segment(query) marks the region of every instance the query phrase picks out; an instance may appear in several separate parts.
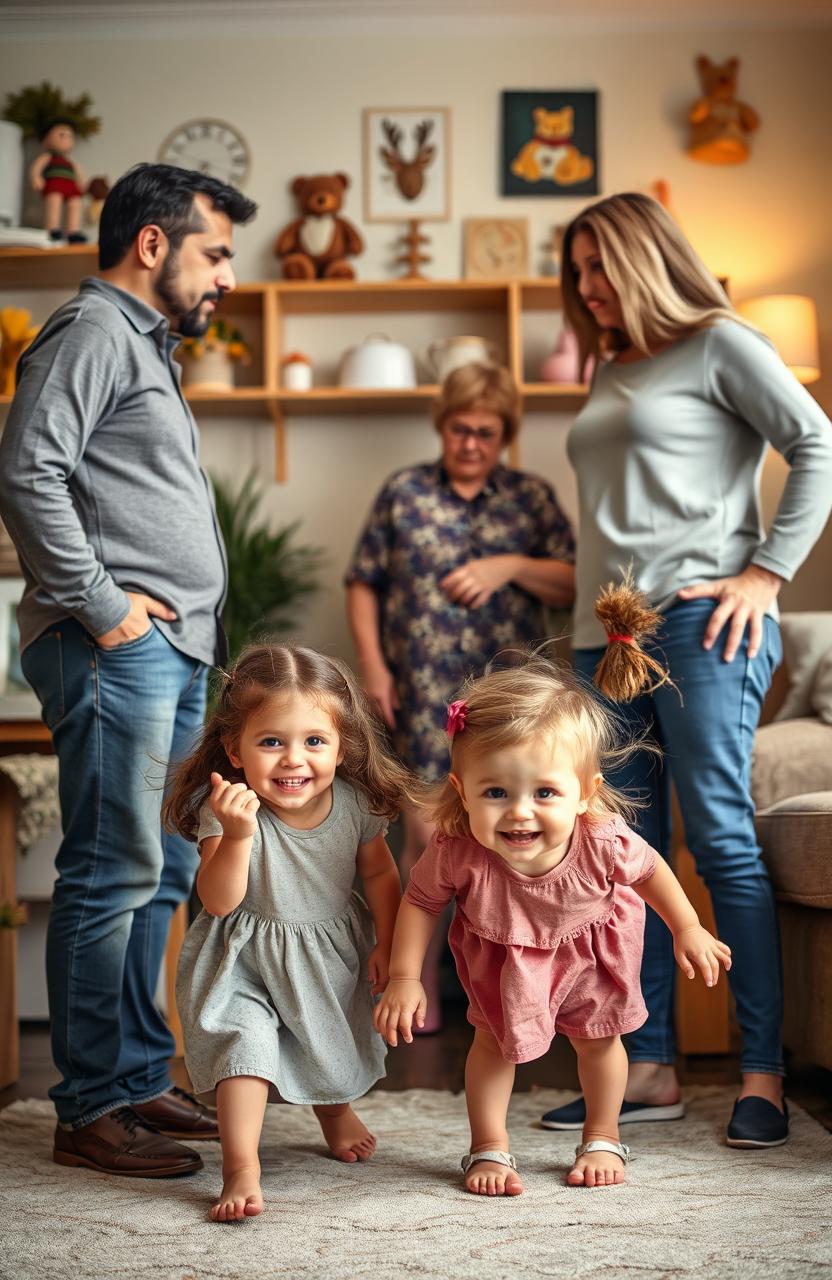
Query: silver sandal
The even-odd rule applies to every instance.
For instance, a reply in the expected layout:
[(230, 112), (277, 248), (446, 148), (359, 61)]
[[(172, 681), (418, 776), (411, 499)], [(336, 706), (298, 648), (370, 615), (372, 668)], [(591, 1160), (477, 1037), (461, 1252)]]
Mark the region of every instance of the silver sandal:
[(599, 1151), (605, 1151), (619, 1156), (626, 1167), (630, 1160), (630, 1147), (625, 1144), (617, 1143), (604, 1139), (600, 1139), (581, 1144), (575, 1148), (575, 1160), (584, 1155)]
[(517, 1164), (515, 1158), (509, 1153), (498, 1150), (487, 1150), (474, 1153), (470, 1153), (463, 1157), (461, 1161), (462, 1170), (466, 1174), (475, 1163), (482, 1161), (489, 1161), (503, 1165), (517, 1172)]

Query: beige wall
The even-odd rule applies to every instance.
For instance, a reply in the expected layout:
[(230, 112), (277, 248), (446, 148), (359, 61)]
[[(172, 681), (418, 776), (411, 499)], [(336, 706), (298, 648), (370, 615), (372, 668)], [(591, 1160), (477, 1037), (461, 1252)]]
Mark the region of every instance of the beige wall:
[[(447, 105), (452, 109), (453, 221), (431, 228), (435, 277), (457, 276), (461, 270), (461, 218), (498, 213), (531, 217), (537, 264), (550, 227), (577, 212), (581, 200), (500, 199), (496, 190), (501, 89), (596, 88), (600, 93), (600, 147), (603, 190), (645, 189), (658, 177), (670, 181), (674, 211), (711, 268), (730, 277), (734, 297), (769, 291), (807, 292), (818, 301), (826, 376), (813, 390), (828, 412), (832, 407), (832, 295), (830, 129), (832, 122), (832, 34), (828, 30), (611, 32), (465, 35), (353, 35), (281, 38), (201, 39), (201, 24), (194, 22), (194, 39), (135, 39), (102, 44), (78, 39), (7, 43), (0, 54), (0, 82), (7, 91), (48, 77), (69, 93), (89, 91), (105, 123), (101, 135), (76, 151), (87, 171), (116, 175), (136, 161), (155, 158), (161, 138), (177, 123), (198, 115), (222, 116), (240, 128), (251, 144), (254, 166), (247, 192), (262, 205), (257, 223), (238, 234), (240, 279), (275, 276), (271, 247), (276, 232), (293, 215), (287, 184), (296, 173), (343, 169), (355, 178), (344, 212), (360, 225), (361, 109), (365, 106)], [(294, 419), (290, 425), (288, 485), (269, 488), (268, 505), (282, 521), (302, 519), (302, 535), (328, 551), (327, 591), (308, 609), (302, 632), (309, 642), (348, 652), (339, 585), (344, 561), (371, 497), (391, 468), (432, 455), (435, 447), (428, 424), (417, 419)], [(723, 170), (694, 163), (684, 155), (684, 112), (697, 91), (693, 60), (698, 53), (742, 58), (740, 96), (758, 109), (763, 121), (749, 165)], [(268, 479), (272, 471), (271, 432), (250, 420), (203, 423), (204, 456), (208, 466), (231, 475), (257, 463)], [(567, 509), (574, 513), (574, 487), (563, 450), (568, 419), (535, 413), (524, 427), (523, 464), (553, 479)], [(831, 537), (830, 530), (795, 583), (782, 594), (787, 608), (832, 608)], [(368, 249), (358, 267), (363, 278), (388, 278), (393, 227), (365, 226)], [(771, 459), (764, 474), (765, 506), (771, 512), (783, 481), (783, 466)], [(360, 320), (338, 332), (318, 335), (338, 349), (376, 326)], [(421, 351), (435, 330), (428, 318), (402, 334)], [(307, 327), (300, 337), (314, 350), (315, 330)], [(30, 299), (40, 309), (56, 299)]]

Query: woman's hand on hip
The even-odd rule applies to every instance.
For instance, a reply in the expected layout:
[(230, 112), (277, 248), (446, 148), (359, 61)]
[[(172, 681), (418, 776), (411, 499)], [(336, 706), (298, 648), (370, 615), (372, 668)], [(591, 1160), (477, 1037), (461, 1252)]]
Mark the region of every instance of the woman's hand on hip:
[(471, 560), (446, 575), (439, 583), (440, 588), (451, 601), (469, 608), (478, 608), (485, 604), (495, 592), (511, 581), (515, 571), (516, 557), (506, 554)]
[(371, 665), (367, 664), (362, 665), (362, 680), (365, 691), (378, 708), (385, 723), (390, 728), (395, 728), (396, 722), (395, 712), (399, 709), (400, 705), (392, 672), (384, 663), (378, 662)]
[(751, 563), (743, 572), (735, 576), (697, 584), (680, 589), (678, 595), (681, 600), (712, 598), (720, 601), (709, 620), (703, 639), (703, 647), (707, 650), (712, 648), (724, 626), (729, 624), (723, 657), (726, 662), (731, 662), (738, 651), (747, 626), (749, 631), (748, 658), (754, 658), (758, 653), (762, 642), (764, 617), (769, 607), (776, 598), (784, 580), (780, 576)]

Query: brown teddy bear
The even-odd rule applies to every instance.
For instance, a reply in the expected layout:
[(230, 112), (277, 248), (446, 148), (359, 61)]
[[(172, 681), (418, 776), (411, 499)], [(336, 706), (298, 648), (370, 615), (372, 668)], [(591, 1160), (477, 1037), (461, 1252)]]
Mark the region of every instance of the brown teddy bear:
[(714, 64), (705, 56), (699, 56), (696, 62), (704, 94), (690, 109), (688, 118), (691, 129), (688, 152), (693, 158), (707, 163), (724, 165), (743, 163), (749, 156), (748, 135), (759, 127), (760, 119), (755, 109), (735, 98), (739, 60), (733, 57), (721, 65)]
[(283, 261), (284, 276), (288, 279), (354, 279), (355, 272), (345, 257), (359, 255), (365, 246), (362, 237), (351, 223), (338, 215), (350, 179), (344, 174), (337, 173), (329, 175), (299, 176), (291, 183), (291, 191), (298, 201), (302, 215), (282, 230), (275, 243), (274, 254)]

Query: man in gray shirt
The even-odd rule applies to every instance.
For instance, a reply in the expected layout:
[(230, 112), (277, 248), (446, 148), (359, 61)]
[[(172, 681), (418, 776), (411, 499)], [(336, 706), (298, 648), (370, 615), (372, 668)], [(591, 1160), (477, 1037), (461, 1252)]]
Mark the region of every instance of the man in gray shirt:
[(236, 285), (231, 263), (233, 226), (253, 219), (257, 206), (237, 190), (202, 174), (163, 165), (138, 165), (119, 180), (105, 203), (100, 223), (99, 276), (83, 280), (78, 295), (54, 313), (19, 363), (17, 389), (0, 446), (0, 511), (15, 543), (27, 585), (19, 610), (23, 670), (40, 699), (59, 760), (63, 835), (47, 943), (47, 967), (53, 1055), (62, 1080), (49, 1091), (57, 1110), (55, 1161), (130, 1176), (168, 1176), (195, 1171), (202, 1163), (198, 1153), (172, 1139), (217, 1137), (215, 1116), (169, 1080), (168, 1063), (175, 1044), (153, 999), (172, 913), (190, 894), (197, 857), (195, 847), (160, 830), (164, 763), (185, 751), (203, 721), (208, 667), (225, 659), (220, 613), (226, 589), (226, 561), (209, 485), (199, 465), (197, 428), (180, 389), (179, 365), (171, 358), (180, 337), (204, 334), (221, 297)]

